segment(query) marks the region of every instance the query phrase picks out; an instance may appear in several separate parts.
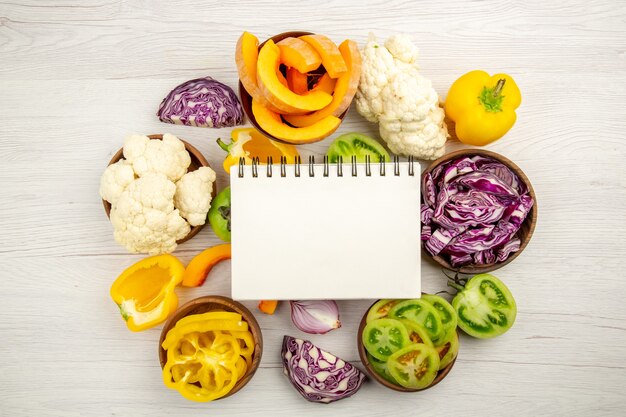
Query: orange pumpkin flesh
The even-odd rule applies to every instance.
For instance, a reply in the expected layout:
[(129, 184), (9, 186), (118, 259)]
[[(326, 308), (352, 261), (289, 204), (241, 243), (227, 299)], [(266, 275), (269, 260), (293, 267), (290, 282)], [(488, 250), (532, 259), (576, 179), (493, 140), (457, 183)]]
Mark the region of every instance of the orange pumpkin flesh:
[(339, 76), (347, 71), (347, 66), (337, 46), (327, 36), (315, 34), (313, 35), (304, 35), (299, 38), (312, 46), (322, 58), (322, 64), (331, 78), (338, 78)]
[(338, 47), (341, 53), (343, 58), (348, 65), (348, 70), (337, 79), (334, 91), (333, 100), (328, 106), (321, 110), (305, 115), (285, 115), (284, 117), (287, 122), (296, 127), (305, 127), (316, 123), (329, 115), (339, 116), (349, 107), (357, 89), (361, 71), (361, 58), (357, 43), (350, 40), (346, 40)]
[(287, 75), (286, 79), (290, 90), (297, 94), (301, 95), (308, 92), (307, 75), (300, 72), (295, 68), (287, 68)]
[(260, 101), (252, 100), (252, 111), (256, 121), (262, 129), (272, 136), (283, 141), (294, 144), (299, 144), (315, 142), (329, 135), (339, 127), (341, 120), (335, 116), (329, 115), (311, 126), (296, 128), (289, 126), (282, 121), (279, 114), (273, 112), (259, 102)]
[(278, 42), (277, 45), (280, 51), (281, 62), (287, 66), (295, 68), (300, 72), (305, 74), (318, 68), (322, 62), (322, 58), (314, 48), (303, 40), (297, 38), (289, 37)]
[(272, 40), (268, 40), (259, 52), (257, 66), (257, 83), (263, 96), (271, 105), (285, 113), (303, 113), (318, 110), (327, 106), (332, 100), (332, 96), (322, 91), (314, 91), (304, 95), (299, 95), (293, 92), (283, 85), (278, 78), (277, 73), (280, 63), (280, 50)]

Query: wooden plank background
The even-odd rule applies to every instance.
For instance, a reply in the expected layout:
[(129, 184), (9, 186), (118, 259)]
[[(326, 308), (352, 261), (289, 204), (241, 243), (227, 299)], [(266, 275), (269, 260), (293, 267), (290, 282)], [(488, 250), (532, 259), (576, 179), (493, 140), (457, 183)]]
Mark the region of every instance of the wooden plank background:
[[(13, 416), (181, 416), (189, 414), (291, 416), (301, 413), (321, 415), (485, 415), (556, 416), (623, 415), (626, 404), (624, 271), (626, 219), (626, 142), (626, 3), (614, 0), (558, 1), (336, 1), (147, 1), (115, 0), (72, 1), (0, 0), (0, 229), (4, 237), (0, 250), (0, 415)], [(520, 309), (514, 329), (496, 340), (481, 341), (462, 336), (459, 360), (447, 379), (431, 391), (410, 395), (392, 392), (370, 380), (353, 398), (328, 406), (308, 404), (289, 385), (280, 368), (279, 350), (283, 334), (303, 336), (290, 322), (288, 306), (283, 303), (275, 316), (257, 315), (264, 332), (265, 350), (260, 370), (247, 387), (232, 398), (206, 405), (189, 402), (163, 387), (156, 353), (160, 327), (136, 335), (127, 331), (107, 293), (112, 282), (123, 269), (139, 259), (116, 244), (98, 196), (99, 176), (127, 133), (175, 133), (199, 148), (217, 171), (220, 189), (228, 180), (220, 167), (223, 156), (214, 139), (228, 136), (230, 131), (164, 125), (153, 115), (165, 93), (182, 81), (209, 74), (235, 88), (234, 45), (244, 29), (262, 38), (291, 29), (325, 33), (338, 42), (349, 37), (363, 45), (370, 31), (382, 38), (397, 32), (411, 32), (420, 48), (422, 68), (443, 98), (455, 78), (472, 68), (512, 74), (524, 94), (517, 123), (506, 138), (488, 147), (514, 160), (531, 178), (538, 196), (539, 221), (531, 244), (517, 260), (496, 273), (513, 291)], [(340, 302), (342, 329), (309, 339), (359, 366), (355, 338), (357, 323), (371, 301)], [(206, 294), (229, 294), (230, 265), (218, 264), (202, 288), (178, 290), (182, 302)], [(219, 243), (209, 227), (175, 252), (185, 263), (203, 248)], [(434, 292), (445, 288), (444, 276), (434, 265), (423, 262), (423, 289)], [(338, 132), (358, 131), (376, 135), (376, 128), (352, 110)], [(302, 155), (323, 155), (329, 140), (300, 148)], [(462, 146), (457, 142), (449, 142), (449, 151)]]

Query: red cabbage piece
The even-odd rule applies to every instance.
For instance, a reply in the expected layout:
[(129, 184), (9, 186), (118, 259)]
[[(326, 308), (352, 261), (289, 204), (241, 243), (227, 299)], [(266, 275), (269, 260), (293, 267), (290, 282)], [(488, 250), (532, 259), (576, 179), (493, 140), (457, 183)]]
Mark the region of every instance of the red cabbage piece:
[(219, 128), (236, 126), (243, 123), (243, 110), (238, 98), (232, 89), (224, 84), (209, 77), (205, 77), (188, 81), (176, 87), (163, 99), (158, 110), (157, 115), (162, 122), (190, 126)]
[(432, 177), (430, 173), (424, 176), (424, 180), (422, 185), (423, 193), (423, 199), (425, 204), (430, 207), (435, 207), (436, 199), (436, 189), (435, 184)]
[(282, 358), (284, 374), (288, 376), (291, 383), (302, 396), (309, 401), (323, 403), (328, 403), (346, 398), (354, 394), (361, 386), (365, 378), (364, 373), (351, 364), (317, 347), (308, 341), (285, 335), (283, 341), (281, 358)]
[(514, 238), (506, 243), (497, 250), (497, 261), (502, 262), (507, 259), (510, 254), (519, 250), (520, 248), (521, 242), (519, 238)]
[(465, 231), (465, 228), (462, 227), (458, 229), (448, 229), (440, 228), (432, 232), (431, 236), (425, 243), (425, 248), (431, 255), (435, 256), (439, 254), (444, 248), (446, 248), (453, 238)]
[(517, 191), (493, 174), (482, 171), (475, 171), (459, 177), (455, 180), (455, 184), (458, 185), (464, 186), (470, 189), (474, 189), (495, 195), (517, 197), (518, 195)]
[(479, 265), (505, 261), (511, 253), (520, 250), (520, 240), (516, 234), (534, 205), (533, 199), (528, 194), (528, 188), (510, 168), (492, 158), (477, 155), (472, 157), (463, 157), (443, 163), (433, 169), (431, 173), (426, 175), (422, 184), (424, 204), (421, 209), (422, 239), (425, 249), (432, 255), (440, 255), (448, 258), (453, 267), (474, 264)]

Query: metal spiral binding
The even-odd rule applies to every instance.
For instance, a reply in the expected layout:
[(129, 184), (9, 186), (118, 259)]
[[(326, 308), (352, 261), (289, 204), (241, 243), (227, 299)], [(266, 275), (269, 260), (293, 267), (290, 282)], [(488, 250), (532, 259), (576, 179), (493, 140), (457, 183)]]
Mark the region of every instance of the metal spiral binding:
[[(294, 159), (294, 171), (295, 177), (301, 177), (301, 157), (297, 155)], [(315, 177), (315, 157), (310, 154), (308, 164), (308, 171), (309, 177)], [(287, 158), (284, 156), (280, 156), (280, 177), (286, 177), (287, 167)], [(358, 176), (358, 167), (356, 155), (352, 155), (350, 163), (351, 165), (351, 175), (354, 177)], [(252, 177), (258, 177), (258, 168), (260, 164), (259, 157), (254, 157), (252, 160)], [(273, 159), (270, 155), (267, 159), (266, 172), (266, 177), (272, 177), (273, 173)], [(415, 176), (414, 163), (414, 156), (408, 156), (408, 176)], [(379, 161), (380, 175), (385, 177), (386, 173), (386, 157), (382, 155)], [(343, 157), (339, 156), (336, 161), (337, 167), (337, 177), (343, 177)], [(325, 154), (323, 162), (323, 177), (329, 177), (329, 157)], [(244, 177), (244, 168), (246, 164), (245, 158), (241, 157), (238, 163), (238, 175), (240, 178)], [(365, 155), (365, 176), (371, 176), (371, 156)], [(400, 160), (398, 156), (393, 157), (394, 173), (395, 177), (400, 175)]]

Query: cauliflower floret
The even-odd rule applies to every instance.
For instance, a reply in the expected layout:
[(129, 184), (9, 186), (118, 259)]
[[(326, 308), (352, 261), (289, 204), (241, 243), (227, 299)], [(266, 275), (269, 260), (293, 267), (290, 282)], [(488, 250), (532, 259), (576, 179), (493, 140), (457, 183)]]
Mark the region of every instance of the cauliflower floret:
[(211, 204), (213, 184), (216, 178), (216, 174), (210, 167), (201, 167), (195, 171), (185, 174), (176, 184), (176, 191), (174, 197), (174, 204), (181, 214), (192, 226), (196, 226), (205, 224), (207, 215)]
[[(393, 121), (395, 122), (380, 122), (379, 128), (381, 137), (386, 138), (387, 145), (392, 152), (399, 154), (420, 155), (422, 159), (434, 160), (444, 155), (444, 146), (447, 139), (447, 130), (444, 124), (444, 131), (440, 130), (437, 124), (430, 123)], [(443, 114), (443, 110), (439, 109)]]
[(176, 185), (161, 173), (148, 173), (133, 181), (120, 195), (111, 212), (111, 221), (114, 227), (114, 236), (117, 242), (126, 247), (130, 252), (156, 254), (173, 252), (177, 245), (176, 241), (185, 237), (190, 232), (190, 226), (180, 215), (179, 211), (174, 208), (173, 199), (176, 189)]
[(414, 65), (415, 69), (419, 69), (417, 65), (417, 60), (419, 56), (419, 50), (413, 43), (410, 36), (401, 34), (388, 38), (385, 42), (384, 46), (394, 58), (408, 64)]
[(397, 35), (388, 39), (382, 47), (372, 35), (362, 52), (362, 71), (356, 98), (357, 111), (368, 120), (372, 122), (379, 122), (380, 135), (392, 152), (405, 155), (411, 155), (424, 159), (435, 159), (443, 154), (443, 148), (448, 135), (443, 118), (443, 110), (439, 107), (437, 94), (429, 80), (419, 74), (419, 68), (417, 63), (418, 51), (407, 35)]
[(174, 182), (178, 181), (186, 172), (191, 162), (190, 156), (185, 147), (184, 143), (175, 136), (170, 134), (164, 134), (162, 140), (150, 140), (147, 136), (141, 135), (131, 135), (126, 138), (123, 150), (124, 156), (128, 162), (132, 164), (135, 174), (140, 177), (149, 172), (162, 173), (166, 175), (168, 179)]
[(99, 192), (102, 198), (112, 204), (115, 204), (121, 194), (126, 188), (130, 184), (135, 180), (135, 174), (131, 165), (127, 161), (122, 159), (114, 164), (108, 166), (101, 178)]

